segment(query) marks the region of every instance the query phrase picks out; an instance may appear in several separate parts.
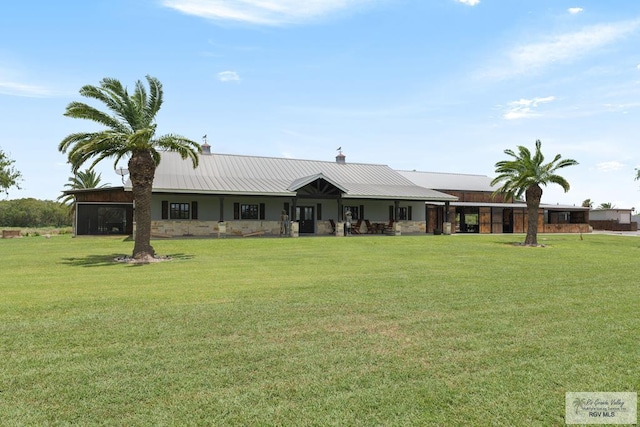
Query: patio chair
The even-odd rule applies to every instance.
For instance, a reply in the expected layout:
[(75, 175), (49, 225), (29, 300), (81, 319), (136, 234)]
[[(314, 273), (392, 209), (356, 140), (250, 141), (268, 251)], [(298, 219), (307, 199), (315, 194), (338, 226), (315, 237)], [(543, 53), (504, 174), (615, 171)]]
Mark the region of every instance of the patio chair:
[(332, 219), (329, 220), (329, 221), (332, 228), (332, 233), (335, 234), (336, 230), (336, 224), (334, 220)]
[(393, 233), (394, 229), (394, 220), (390, 220), (389, 223), (384, 226), (384, 234)]
[(369, 220), (365, 219), (365, 224), (367, 228), (367, 233), (370, 234), (375, 234), (376, 232), (376, 230)]
[(356, 224), (351, 226), (351, 230), (352, 234), (361, 234), (360, 231), (360, 226), (361, 226), (363, 221), (360, 219), (359, 219)]

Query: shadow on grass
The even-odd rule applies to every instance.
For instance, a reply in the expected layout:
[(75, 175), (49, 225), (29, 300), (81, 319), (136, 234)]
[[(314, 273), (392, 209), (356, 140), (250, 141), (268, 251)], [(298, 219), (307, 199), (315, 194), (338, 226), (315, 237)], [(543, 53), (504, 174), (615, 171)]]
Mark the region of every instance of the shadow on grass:
[[(77, 257), (63, 258), (61, 263), (68, 266), (81, 267), (90, 267), (111, 266), (124, 265), (132, 267), (138, 267), (146, 265), (154, 264), (157, 262), (143, 263), (132, 263), (120, 261), (118, 260), (123, 258), (123, 254), (112, 254), (108, 255), (89, 255), (82, 257)], [(184, 254), (171, 254), (166, 256), (167, 259), (163, 259), (162, 262), (170, 262), (174, 260), (189, 260), (194, 258), (194, 255)]]

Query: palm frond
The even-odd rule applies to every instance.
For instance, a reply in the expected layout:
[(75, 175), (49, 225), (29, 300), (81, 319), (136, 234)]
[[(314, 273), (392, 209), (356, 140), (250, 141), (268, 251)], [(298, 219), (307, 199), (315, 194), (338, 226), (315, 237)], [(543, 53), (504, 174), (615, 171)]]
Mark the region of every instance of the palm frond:
[(146, 78), (149, 84), (150, 90), (150, 95), (147, 102), (146, 107), (147, 120), (150, 124), (154, 120), (163, 103), (163, 94), (162, 85), (159, 80), (148, 75), (147, 74)]
[(89, 105), (79, 102), (72, 102), (68, 105), (64, 115), (68, 117), (86, 119), (96, 122), (114, 130), (122, 132), (126, 131), (126, 128), (121, 125), (123, 124), (115, 118)]

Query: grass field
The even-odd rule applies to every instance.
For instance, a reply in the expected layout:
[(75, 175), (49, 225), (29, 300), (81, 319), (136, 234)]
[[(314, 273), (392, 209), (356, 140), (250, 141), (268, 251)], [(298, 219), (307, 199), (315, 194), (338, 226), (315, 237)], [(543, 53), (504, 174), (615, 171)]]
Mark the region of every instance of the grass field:
[(143, 265), (114, 264), (113, 257), (130, 253), (134, 244), (121, 238), (32, 237), (0, 240), (0, 425), (72, 425), (369, 426), (373, 425), (422, 426), (564, 426), (565, 391), (637, 391), (640, 384), (640, 237), (592, 235), (539, 235), (543, 248), (512, 246), (524, 236), (460, 235), (455, 236), (369, 236), (346, 238), (167, 239), (152, 242), (159, 255), (172, 255), (172, 261)]

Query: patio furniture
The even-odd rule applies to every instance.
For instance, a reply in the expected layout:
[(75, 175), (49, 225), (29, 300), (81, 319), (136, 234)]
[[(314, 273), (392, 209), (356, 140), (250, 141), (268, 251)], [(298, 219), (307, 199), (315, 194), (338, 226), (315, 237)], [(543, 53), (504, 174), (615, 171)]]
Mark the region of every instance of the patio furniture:
[(367, 228), (367, 233), (370, 234), (375, 234), (376, 232), (376, 230), (375, 225), (371, 224), (371, 223), (369, 220), (365, 219), (365, 224)]
[(352, 225), (351, 230), (352, 234), (360, 234), (360, 226), (361, 226), (363, 221), (360, 218), (355, 225)]
[(329, 220), (329, 221), (332, 228), (332, 233), (335, 234), (336, 232), (336, 224), (334, 220), (332, 219)]

